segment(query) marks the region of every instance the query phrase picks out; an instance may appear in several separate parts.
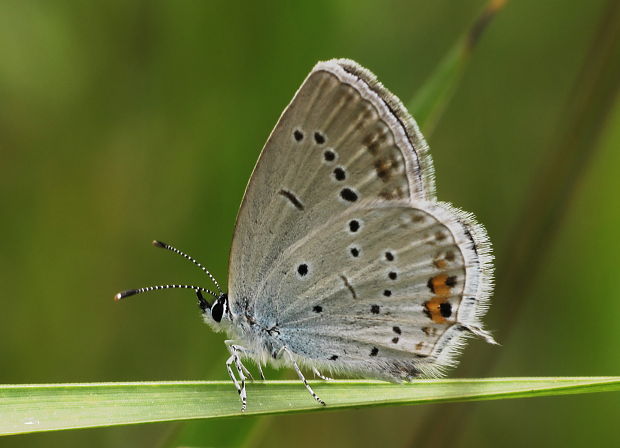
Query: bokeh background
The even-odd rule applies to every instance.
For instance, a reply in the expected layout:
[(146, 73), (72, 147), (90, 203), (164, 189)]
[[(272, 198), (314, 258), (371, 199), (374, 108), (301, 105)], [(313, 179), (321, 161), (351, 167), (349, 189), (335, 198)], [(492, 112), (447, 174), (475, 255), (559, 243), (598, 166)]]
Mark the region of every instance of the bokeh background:
[[(0, 383), (29, 383), (199, 379), (226, 379), (224, 335), (212, 333), (201, 321), (194, 298), (188, 291), (168, 291), (114, 304), (111, 296), (121, 289), (168, 282), (208, 284), (207, 279), (185, 261), (149, 246), (154, 237), (172, 243), (201, 260), (225, 285), (229, 250), (236, 213), (249, 175), (272, 126), (316, 60), (349, 56), (369, 68), (407, 104), (455, 42), (467, 30), (486, 4), (484, 0), (390, 1), (317, 0), (312, 2), (160, 1), (118, 0), (99, 2), (2, 0), (0, 6)], [(436, 167), (439, 198), (474, 212), (487, 227), (497, 252), (498, 288), (486, 321), (503, 346), (497, 348), (472, 340), (452, 376), (616, 375), (620, 373), (618, 275), (620, 247), (620, 109), (617, 102), (618, 51), (607, 51), (618, 16), (613, 0), (522, 0), (509, 2), (489, 26), (464, 69), (462, 80), (429, 139)], [(0, 439), (0, 447), (39, 446), (381, 446), (604, 446), (617, 442), (618, 394), (604, 394), (492, 402), (406, 407), (203, 422), (160, 424), (27, 435)]]

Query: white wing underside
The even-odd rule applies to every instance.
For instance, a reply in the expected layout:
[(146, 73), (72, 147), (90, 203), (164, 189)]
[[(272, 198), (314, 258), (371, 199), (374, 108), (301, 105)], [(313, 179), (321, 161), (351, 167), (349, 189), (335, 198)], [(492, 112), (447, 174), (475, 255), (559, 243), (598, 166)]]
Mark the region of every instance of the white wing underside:
[(384, 89), (371, 73), (349, 60), (335, 60), (317, 64), (282, 115), (259, 158), (240, 209), (231, 252), (229, 276), (229, 298), (233, 312), (240, 312), (241, 301), (259, 323), (278, 326), (280, 339), (301, 362), (333, 370), (390, 379), (408, 379), (418, 374), (433, 375), (451, 363), (463, 337), (473, 332), (491, 339), (479, 324), (492, 286), (489, 243), (483, 228), (470, 215), (435, 200), (432, 162), (425, 142), (416, 125), (397, 98)]

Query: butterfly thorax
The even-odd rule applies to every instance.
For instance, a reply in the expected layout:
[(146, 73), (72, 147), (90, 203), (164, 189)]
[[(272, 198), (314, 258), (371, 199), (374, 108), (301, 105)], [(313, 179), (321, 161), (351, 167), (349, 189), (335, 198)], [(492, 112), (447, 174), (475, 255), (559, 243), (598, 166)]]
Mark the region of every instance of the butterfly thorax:
[(231, 338), (243, 342), (244, 346), (248, 348), (251, 353), (265, 362), (269, 359), (273, 360), (278, 358), (284, 345), (281, 337), (281, 333), (277, 320), (264, 316), (258, 316), (250, 306), (250, 301), (242, 299), (231, 301), (228, 315), (222, 321), (225, 330)]

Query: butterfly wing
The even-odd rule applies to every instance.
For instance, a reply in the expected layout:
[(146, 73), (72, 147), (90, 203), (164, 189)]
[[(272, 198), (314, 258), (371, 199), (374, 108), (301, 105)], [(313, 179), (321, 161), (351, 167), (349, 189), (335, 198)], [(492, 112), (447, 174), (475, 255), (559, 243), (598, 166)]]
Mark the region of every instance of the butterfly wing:
[(274, 266), (275, 257), (330, 215), (340, 213), (356, 201), (371, 197), (379, 197), (388, 201), (406, 198), (434, 200), (434, 184), (432, 163), (425, 142), (416, 125), (397, 98), (386, 91), (371, 73), (350, 60), (334, 60), (317, 64), (286, 108), (263, 149), (247, 187), (238, 216), (231, 251), (229, 271), (229, 293), (232, 301), (239, 297), (255, 297), (257, 285)]
[[(434, 376), (445, 367), (454, 365), (455, 357), (464, 337), (475, 333), (492, 342), (492, 338), (481, 327), (480, 318), (485, 311), (491, 283), (490, 248), (483, 228), (476, 224), (471, 216), (444, 203), (414, 201), (410, 203), (370, 203), (352, 207), (341, 214), (327, 218), (323, 224), (279, 255), (276, 270), (264, 282), (263, 296), (278, 298), (265, 309), (257, 308), (258, 313), (276, 313), (281, 340), (302, 359), (330, 370), (394, 380), (409, 379), (420, 374)], [(308, 266), (300, 274), (299, 266)]]
[[(284, 112), (262, 151), (247, 188), (238, 217), (231, 251), (229, 275), (229, 299), (233, 313), (247, 313), (266, 325), (276, 324), (287, 329), (289, 349), (303, 360), (318, 360), (326, 347), (340, 348), (337, 364), (351, 371), (369, 372), (355, 367), (367, 361), (377, 342), (378, 332), (407, 323), (429, 337), (390, 334), (380, 359), (409, 363), (425, 358), (429, 374), (441, 353), (436, 348), (443, 337), (446, 346), (455, 346), (456, 324), (476, 330), (487, 292), (452, 288), (447, 299), (453, 311), (452, 320), (441, 316), (443, 295), (434, 296), (427, 285), (431, 277), (457, 275), (463, 285), (474, 284), (490, 289), (490, 276), (485, 257), (487, 240), (483, 230), (467, 215), (435, 202), (432, 162), (426, 144), (415, 123), (397, 98), (386, 90), (371, 73), (350, 60), (334, 60), (317, 64)], [(406, 241), (415, 242), (423, 228), (402, 226), (392, 229), (389, 219), (400, 220), (412, 212), (425, 213), (432, 228), (446, 227), (444, 247), (455, 255), (449, 271), (428, 271), (433, 266), (416, 267), (422, 262), (431, 263), (442, 254), (412, 249), (406, 255), (397, 253)], [(375, 304), (387, 287), (381, 289), (386, 278), (396, 286), (392, 296), (382, 298), (393, 307), (389, 316), (382, 316), (392, 327), (376, 326), (377, 313), (363, 314), (364, 307)], [(380, 254), (390, 250), (399, 261), (396, 281), (390, 278)], [(315, 311), (325, 299), (336, 305), (329, 315)], [(399, 365), (397, 378), (407, 377), (405, 365)], [(341, 325), (352, 320), (347, 337), (343, 335)], [(413, 341), (426, 343), (424, 349), (411, 350)], [(361, 254), (351, 261), (352, 251), (357, 247)], [(360, 306), (357, 319), (348, 311)], [(315, 331), (317, 338), (305, 338), (304, 333)], [(465, 294), (475, 304), (465, 307)], [(363, 345), (362, 340), (376, 343), (370, 348)], [(398, 343), (389, 342), (398, 336)]]

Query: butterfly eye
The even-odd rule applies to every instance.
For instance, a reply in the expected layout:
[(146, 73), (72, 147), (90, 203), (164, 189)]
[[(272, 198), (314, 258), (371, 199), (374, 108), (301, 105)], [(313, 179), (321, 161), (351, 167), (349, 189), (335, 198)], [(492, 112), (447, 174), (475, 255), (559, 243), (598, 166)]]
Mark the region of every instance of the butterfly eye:
[(212, 306), (211, 311), (211, 315), (214, 320), (215, 321), (219, 323), (221, 320), (223, 316), (224, 307), (222, 302), (219, 300)]

